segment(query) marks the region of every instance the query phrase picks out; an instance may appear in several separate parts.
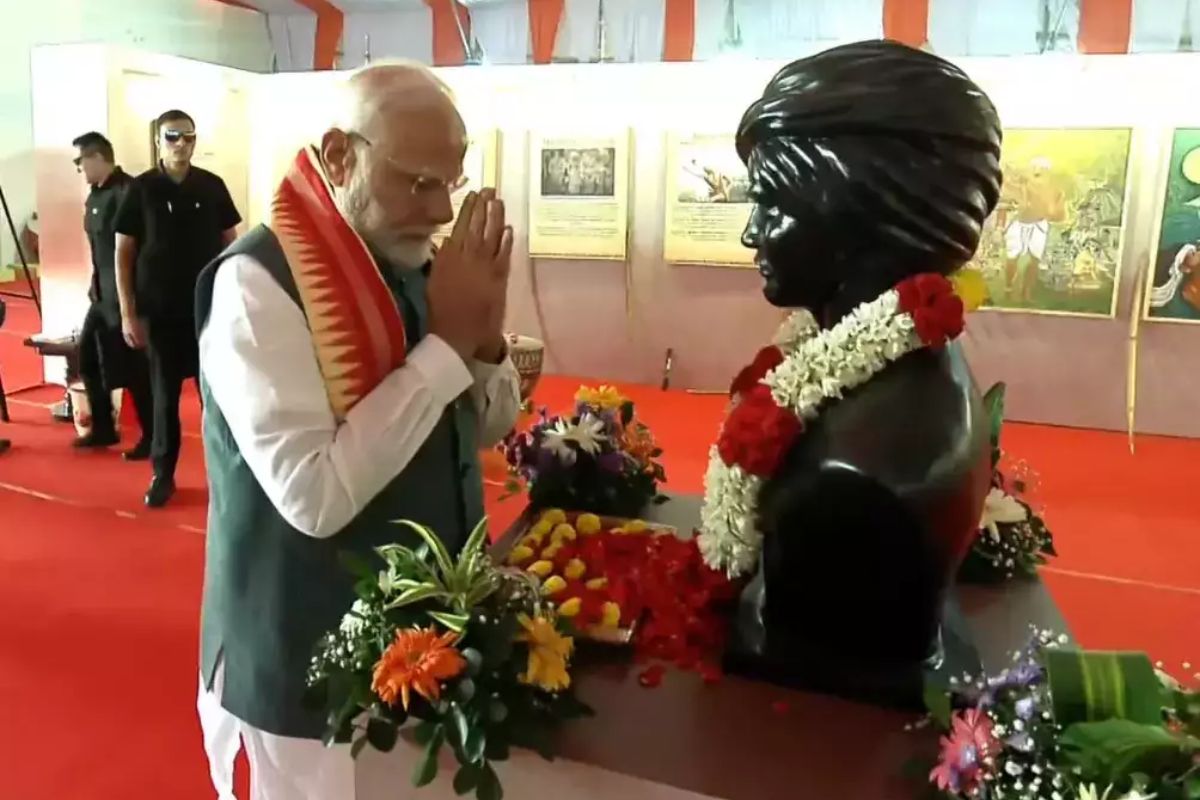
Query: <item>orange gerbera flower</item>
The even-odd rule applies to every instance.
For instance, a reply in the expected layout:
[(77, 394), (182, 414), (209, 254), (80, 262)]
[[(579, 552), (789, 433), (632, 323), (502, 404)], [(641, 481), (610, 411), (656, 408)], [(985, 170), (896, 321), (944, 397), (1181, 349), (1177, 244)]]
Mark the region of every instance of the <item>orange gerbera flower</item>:
[(398, 696), (405, 710), (409, 708), (410, 692), (414, 690), (432, 703), (440, 697), (441, 684), (459, 675), (468, 665), (454, 645), (458, 637), (453, 632), (439, 636), (433, 627), (404, 629), (397, 632), (395, 640), (387, 649), (374, 667), (372, 688), (384, 702), (394, 705)]
[(647, 427), (635, 423), (624, 429), (622, 445), (624, 450), (637, 461), (648, 466), (653, 458), (652, 453), (657, 447), (653, 434)]

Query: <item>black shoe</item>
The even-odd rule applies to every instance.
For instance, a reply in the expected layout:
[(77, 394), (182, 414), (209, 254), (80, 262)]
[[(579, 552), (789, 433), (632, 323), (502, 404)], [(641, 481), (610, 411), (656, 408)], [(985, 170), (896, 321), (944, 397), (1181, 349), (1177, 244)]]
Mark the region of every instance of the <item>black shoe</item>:
[(151, 445), (150, 441), (146, 439), (141, 439), (132, 449), (125, 451), (122, 455), (123, 459), (127, 461), (142, 461), (146, 460), (150, 457), (151, 449)]
[(173, 478), (165, 477), (155, 476), (145, 496), (145, 505), (149, 508), (158, 508), (163, 506), (168, 502), (175, 492), (175, 484)]
[(119, 436), (113, 431), (93, 431), (90, 433), (76, 438), (73, 443), (73, 448), (90, 449), (106, 448), (119, 442)]

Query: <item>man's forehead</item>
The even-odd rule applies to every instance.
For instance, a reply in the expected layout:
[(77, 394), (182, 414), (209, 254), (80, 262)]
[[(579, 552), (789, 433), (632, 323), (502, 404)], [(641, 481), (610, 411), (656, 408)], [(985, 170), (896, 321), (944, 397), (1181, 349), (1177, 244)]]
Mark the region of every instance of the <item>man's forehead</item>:
[(194, 124), (188, 120), (180, 119), (175, 120), (169, 120), (162, 123), (161, 128), (165, 131), (190, 132), (194, 132)]

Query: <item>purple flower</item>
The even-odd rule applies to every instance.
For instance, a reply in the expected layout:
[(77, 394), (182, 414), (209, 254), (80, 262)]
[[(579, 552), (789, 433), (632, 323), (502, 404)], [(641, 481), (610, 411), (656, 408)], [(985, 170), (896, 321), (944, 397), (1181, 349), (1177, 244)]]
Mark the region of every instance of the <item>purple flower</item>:
[(621, 472), (625, 462), (625, 456), (623, 453), (610, 451), (601, 453), (597, 458), (598, 465), (601, 470), (617, 474)]

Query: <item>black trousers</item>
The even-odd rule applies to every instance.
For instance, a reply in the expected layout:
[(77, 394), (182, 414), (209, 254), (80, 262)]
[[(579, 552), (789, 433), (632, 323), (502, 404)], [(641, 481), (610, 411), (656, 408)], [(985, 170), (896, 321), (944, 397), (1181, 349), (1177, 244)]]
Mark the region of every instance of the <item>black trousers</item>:
[(155, 476), (159, 478), (173, 479), (181, 447), (181, 427), (179, 405), (183, 382), (189, 378), (195, 379), (198, 389), (198, 344), (191, 321), (184, 319), (150, 320), (145, 320), (148, 340), (147, 352), (153, 401), (154, 433), (151, 446), (151, 458)]
[(148, 362), (144, 354), (131, 349), (124, 343), (120, 325), (115, 323), (99, 304), (94, 303), (87, 312), (79, 336), (79, 373), (87, 395), (93, 418), (93, 433), (102, 436), (113, 432), (113, 410), (111, 392), (118, 388), (128, 388), (142, 431), (142, 440), (148, 440), (153, 436), (154, 423)]

